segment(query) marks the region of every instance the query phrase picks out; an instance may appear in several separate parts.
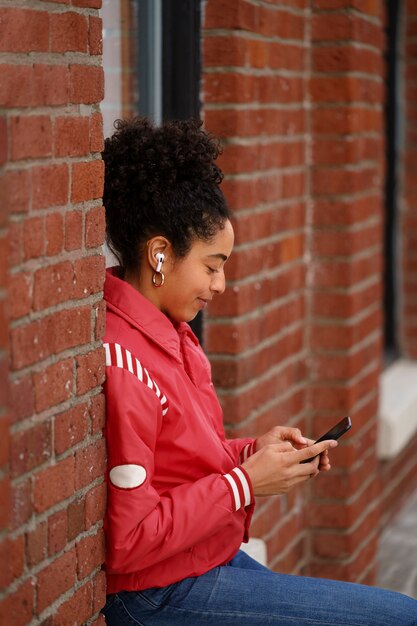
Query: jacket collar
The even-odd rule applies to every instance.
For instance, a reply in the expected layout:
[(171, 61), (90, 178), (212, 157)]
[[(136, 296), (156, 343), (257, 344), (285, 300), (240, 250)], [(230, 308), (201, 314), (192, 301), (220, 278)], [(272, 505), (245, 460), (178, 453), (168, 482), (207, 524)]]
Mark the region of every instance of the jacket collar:
[(128, 283), (120, 278), (120, 268), (114, 267), (106, 270), (106, 277), (104, 287), (104, 298), (109, 309), (116, 313), (138, 329), (163, 350), (182, 363), (180, 342), (184, 340), (186, 335), (190, 336), (193, 342), (197, 341), (189, 326), (185, 322), (174, 323), (145, 297)]

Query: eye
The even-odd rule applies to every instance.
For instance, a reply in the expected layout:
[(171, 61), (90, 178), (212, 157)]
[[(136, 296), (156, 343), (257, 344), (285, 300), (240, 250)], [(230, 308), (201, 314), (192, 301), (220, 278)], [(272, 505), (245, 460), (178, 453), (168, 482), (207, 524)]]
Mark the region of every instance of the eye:
[(215, 268), (213, 268), (209, 266), (207, 266), (208, 273), (211, 274), (216, 273), (220, 270), (218, 270)]

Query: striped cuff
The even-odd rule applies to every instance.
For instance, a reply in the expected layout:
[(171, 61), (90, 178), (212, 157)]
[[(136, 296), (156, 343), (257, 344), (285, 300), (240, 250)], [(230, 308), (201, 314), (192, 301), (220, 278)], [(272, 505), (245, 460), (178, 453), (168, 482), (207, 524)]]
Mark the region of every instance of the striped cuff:
[(232, 498), (233, 507), (235, 511), (250, 505), (254, 500), (252, 487), (250, 479), (246, 471), (242, 467), (238, 466), (229, 473), (222, 476), (227, 485)]
[(256, 438), (252, 443), (246, 444), (241, 451), (239, 457), (239, 463), (242, 463), (247, 460), (250, 456), (256, 452)]

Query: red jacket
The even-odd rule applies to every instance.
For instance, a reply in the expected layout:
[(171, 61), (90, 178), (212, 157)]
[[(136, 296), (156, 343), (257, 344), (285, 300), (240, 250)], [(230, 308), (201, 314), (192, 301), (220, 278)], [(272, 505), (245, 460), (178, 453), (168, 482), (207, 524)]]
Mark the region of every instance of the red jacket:
[(112, 270), (107, 273), (104, 296), (107, 304), (106, 351), (106, 381), (105, 385), (107, 416), (105, 431), (108, 453), (108, 504), (105, 523), (107, 545), (106, 566), (108, 593), (165, 586), (187, 577), (199, 575), (230, 560), (237, 552), (242, 541), (247, 541), (254, 500), (249, 477), (239, 465), (254, 449), (254, 439), (225, 440), (222, 413), (211, 379), (209, 362), (187, 323), (175, 325), (151, 303)]

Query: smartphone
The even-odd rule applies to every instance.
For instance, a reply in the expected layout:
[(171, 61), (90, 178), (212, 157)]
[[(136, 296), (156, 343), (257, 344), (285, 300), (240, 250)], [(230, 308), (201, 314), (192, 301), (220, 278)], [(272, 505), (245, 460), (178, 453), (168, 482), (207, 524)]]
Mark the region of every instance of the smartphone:
[[(318, 439), (314, 442), (316, 443), (327, 440), (337, 440), (351, 428), (351, 420), (349, 416), (346, 416), (328, 431)], [(307, 463), (312, 461), (316, 457), (312, 457), (301, 462), (302, 463)]]

